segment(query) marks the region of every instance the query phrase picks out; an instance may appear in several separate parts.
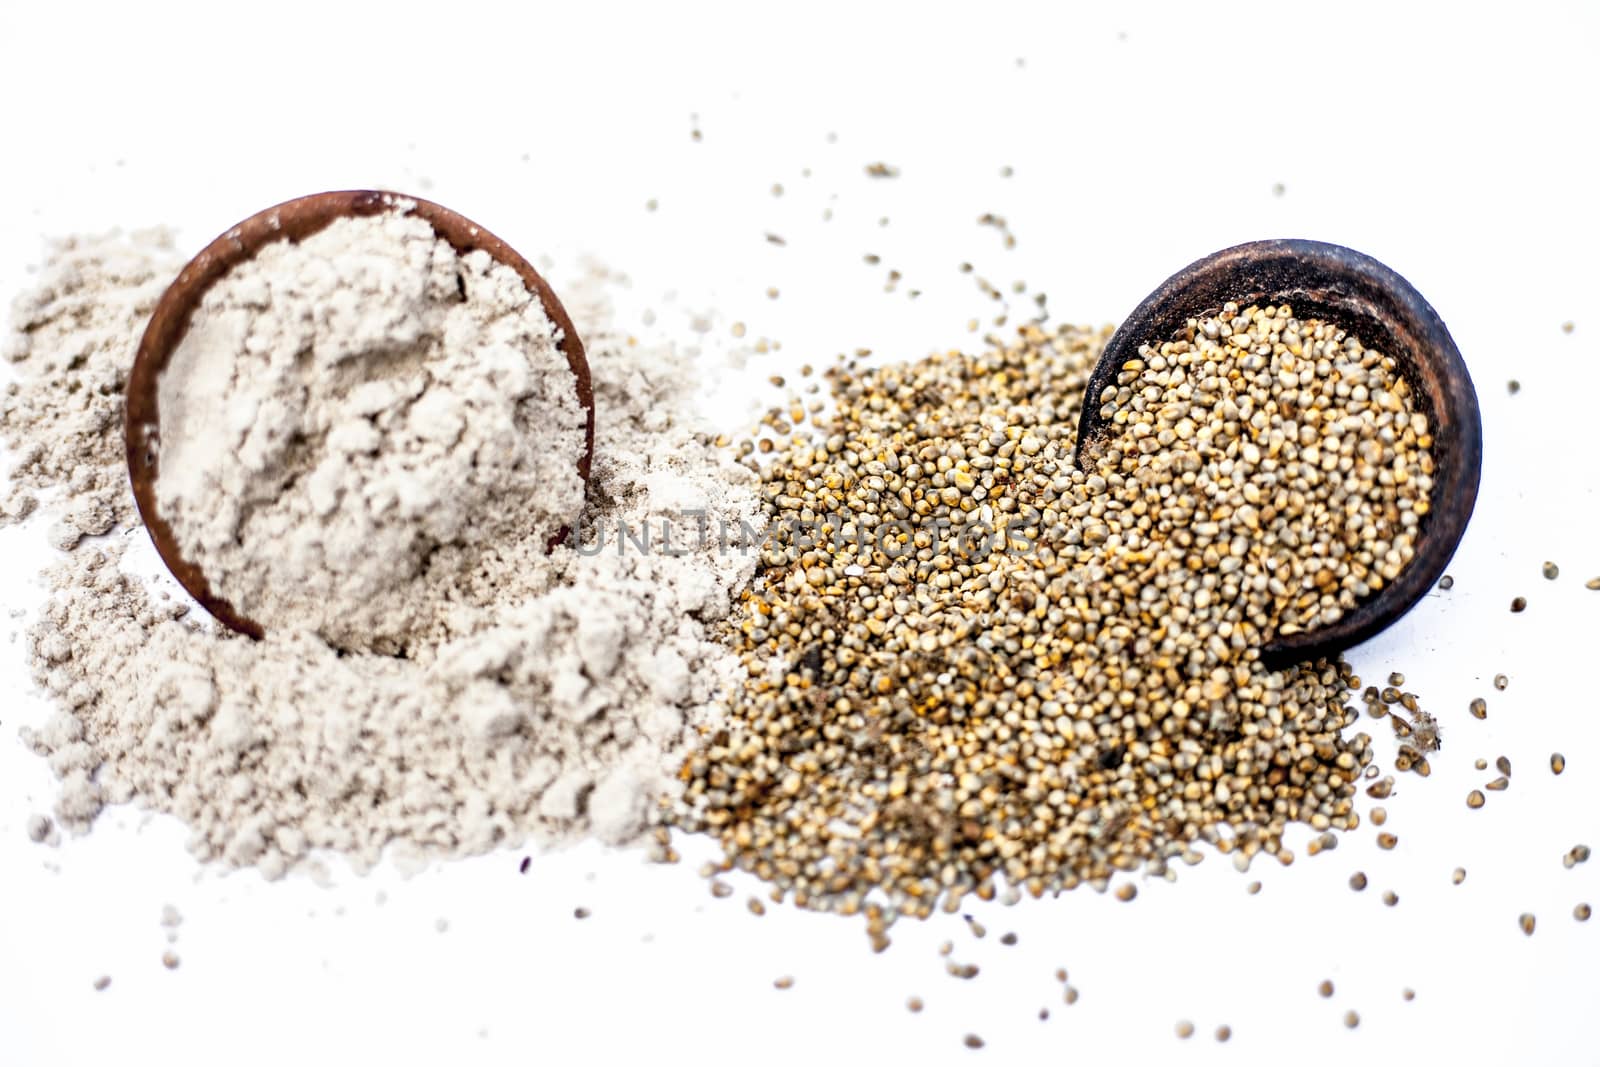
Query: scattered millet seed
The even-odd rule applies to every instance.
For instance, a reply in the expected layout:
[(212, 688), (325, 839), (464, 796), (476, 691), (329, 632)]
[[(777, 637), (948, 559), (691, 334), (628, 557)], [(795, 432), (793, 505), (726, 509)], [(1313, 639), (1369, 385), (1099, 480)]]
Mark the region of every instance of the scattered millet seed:
[(1124, 883), (1119, 886), (1115, 892), (1117, 899), (1124, 902), (1132, 901), (1137, 896), (1137, 887), (1131, 883)]
[(1415, 1001), (1415, 991), (1408, 987), (1407, 987), (1402, 990), (1402, 999), (1407, 1002)]
[(1503, 691), (1508, 687), (1509, 680), (1507, 675), (1500, 673), (1495, 676), (1493, 680), (1493, 685), (1496, 690)]
[(1487, 706), (1486, 701), (1480, 697), (1472, 700), (1469, 706), (1469, 710), (1474, 717), (1480, 720), (1486, 719), (1487, 715)]
[(174, 970), (179, 966), (180, 960), (177, 954), (171, 950), (167, 950), (162, 955), (161, 960), (164, 967), (169, 970)]
[[(1261, 851), (1288, 862), (1282, 843), (1291, 820), (1338, 832), (1360, 825), (1351, 798), (1373, 756), (1370, 736), (1342, 736), (1351, 669), (1337, 660), (1267, 671), (1256, 653), (1268, 636), (1325, 627), (1410, 563), (1433, 481), (1430, 426), (1393, 359), (1329, 325), (1295, 318), (1289, 308), (1226, 306), (1194, 321), (1187, 339), (1145, 345), (1098, 397), (1082, 394), (1107, 336), (1100, 331), (1031, 325), (979, 352), (948, 350), (909, 363), (835, 368), (828, 374), (834, 412), (808, 436), (797, 432), (760, 471), (769, 533), (753, 588), (725, 627), (747, 670), (725, 726), (686, 761), (671, 823), (715, 835), (729, 862), (795, 894), (804, 908), (859, 911), (873, 893), (879, 928), (1000, 880), (1038, 896), (1164, 861), (1225, 828), (1242, 859)], [(1292, 510), (1271, 504), (1284, 479), (1280, 448), (1334, 447), (1316, 427), (1339, 427), (1340, 478), (1311, 486)], [(1199, 508), (1172, 490), (1196, 432), (1210, 449), (1238, 451), (1226, 495)], [(1192, 644), (1198, 673), (1169, 665), (1150, 628), (1150, 594), (1182, 598), (1186, 610), (1166, 640)], [(1034, 551), (970, 553), (937, 529), (1006, 526)], [(1073, 413), (1096, 402), (1113, 428), (1079, 470)], [(1332, 492), (1361, 501), (1379, 532), (1356, 549), (1334, 534), (1346, 517)], [(1311, 588), (1289, 587), (1264, 560), (1315, 560), (1320, 570)], [(1294, 376), (1311, 409), (1290, 417), (1278, 403), (1279, 379)], [(1116, 679), (1129, 705), (1137, 714), (1096, 703)], [(1187, 388), (1203, 371), (1229, 385), (1217, 395)], [(875, 847), (889, 834), (902, 843), (888, 864)], [(852, 835), (801, 833), (839, 820)], [(1188, 529), (1183, 550), (1164, 532)], [(1148, 558), (1121, 579), (1130, 554)], [(893, 540), (865, 544), (862, 530)], [(1151, 772), (1153, 751), (1170, 767)]]
[(580, 906), (574, 909), (573, 915), (575, 919), (580, 920), (587, 919), (592, 913), (588, 908)]
[(1357, 871), (1350, 876), (1349, 883), (1350, 888), (1355, 891), (1362, 891), (1368, 886), (1368, 880), (1364, 872)]
[(103, 991), (108, 988), (111, 983), (111, 977), (103, 975), (96, 978), (93, 983), (93, 987), (95, 991)]
[(1002, 945), (1008, 946), (1015, 946), (1018, 942), (1018, 935), (1014, 932), (1007, 932), (1001, 936), (999, 940)]
[(1360, 1022), (1359, 1014), (1354, 1010), (1348, 1010), (1344, 1016), (1344, 1023), (1347, 1028), (1354, 1029), (1358, 1027)]
[(1486, 770), (1488, 765), (1487, 760), (1483, 758), (1477, 758), (1474, 762), (1474, 769), (1481, 771)]
[(771, 188), (771, 195), (774, 197), (781, 197), (784, 192), (784, 188), (781, 183), (774, 183)]
[(1524, 611), (1527, 605), (1526, 597), (1519, 596), (1512, 599), (1510, 610), (1514, 613), (1519, 613)]
[(1040, 1007), (1038, 1017), (1042, 1021), (1048, 1021), (1050, 1014), (1048, 1007)]
[(974, 938), (981, 939), (986, 936), (987, 931), (985, 926), (971, 916), (962, 916)]
[(1571, 334), (1575, 328), (1574, 322), (1570, 321), (1562, 322), (1561, 328), (1564, 333)]
[(1377, 843), (1380, 848), (1386, 850), (1391, 850), (1396, 847), (1398, 840), (1397, 836), (1391, 833), (1385, 832), (1377, 835)]
[(1451, 575), (1446, 574), (1438, 581), (1438, 587), (1443, 590), (1449, 590), (1453, 588), (1454, 580)]
[(1545, 578), (1549, 580), (1555, 580), (1559, 574), (1559, 568), (1557, 564), (1551, 561), (1546, 561), (1542, 567), (1542, 573)]
[(1069, 985), (1064, 988), (1063, 997), (1064, 1003), (1070, 1006), (1076, 1003), (1079, 998), (1079, 992), (1076, 987)]
[(1591, 590), (1600, 590), (1600, 576), (1589, 579), (1585, 584), (1586, 589)]
[(1515, 395), (1520, 392), (1521, 386), (1519, 381), (1515, 379), (1510, 379), (1507, 384), (1508, 392), (1511, 395)]
[(794, 983), (794, 977), (786, 975), (776, 978), (773, 982), (774, 988), (780, 990), (786, 990), (791, 988)]
[(950, 962), (946, 964), (946, 972), (953, 977), (965, 980), (974, 979), (979, 973), (979, 967), (974, 964), (959, 964)]
[(768, 287), (766, 291), (766, 296), (770, 299), (777, 299), (780, 294), (780, 290), (776, 287)]
[(1590, 858), (1591, 852), (1588, 846), (1583, 844), (1575, 845), (1566, 855), (1570, 862), (1568, 865), (1570, 867), (1587, 862)]
[(1255, 895), (1259, 893), (1262, 887), (1262, 883), (1259, 881), (1252, 881), (1247, 887), (1247, 893), (1250, 895)]
[(1519, 925), (1525, 935), (1530, 936), (1534, 933), (1535, 927), (1535, 917), (1530, 913), (1523, 913), (1519, 918)]
[(1485, 784), (1485, 788), (1491, 791), (1504, 791), (1509, 785), (1509, 779), (1504, 776), (1500, 776)]
[(1179, 1020), (1175, 1026), (1175, 1032), (1177, 1037), (1181, 1040), (1187, 1040), (1191, 1038), (1195, 1031), (1194, 1025), (1189, 1020)]
[(1388, 678), (1389, 685), (1395, 687), (1403, 686), (1405, 683), (1405, 676), (1399, 672), (1392, 672)]
[(646, 210), (652, 212), (656, 211), (659, 205), (656, 199), (653, 198), (646, 201), (645, 206)]
[(1373, 825), (1381, 827), (1386, 824), (1387, 818), (1386, 808), (1377, 805), (1369, 812), (1369, 817)]
[(1215, 1032), (1215, 1039), (1219, 1042), (1226, 1042), (1232, 1037), (1232, 1031), (1230, 1026), (1226, 1025), (1220, 1025)]
[(907, 1010), (914, 1014), (923, 1011), (924, 1003), (920, 997), (916, 996), (910, 996), (906, 1002)]
[(1385, 905), (1391, 907), (1397, 905), (1399, 899), (1397, 893), (1392, 890), (1386, 890), (1382, 898)]
[(1330, 980), (1324, 979), (1318, 986), (1318, 994), (1324, 998), (1331, 998), (1335, 991), (1334, 983)]
[(734, 891), (733, 886), (720, 880), (713, 880), (710, 885), (710, 892), (713, 897), (719, 899), (726, 898), (732, 895)]
[(867, 176), (874, 178), (897, 178), (900, 174), (899, 168), (883, 162), (876, 162), (867, 165), (865, 169)]
[(1508, 757), (1502, 755), (1497, 757), (1495, 762), (1496, 768), (1501, 774), (1509, 777), (1511, 774), (1511, 764)]
[(1485, 802), (1484, 794), (1478, 790), (1472, 790), (1467, 796), (1466, 802), (1468, 807), (1474, 809), (1481, 808)]
[(1374, 799), (1387, 799), (1391, 794), (1394, 783), (1393, 776), (1387, 776), (1367, 788), (1367, 794)]
[(947, 957), (953, 952), (954, 946), (953, 941), (947, 940), (942, 942), (938, 949), (939, 956)]
[(752, 895), (747, 902), (747, 909), (755, 916), (760, 917), (766, 915), (766, 908), (763, 902)]
[(1550, 764), (1551, 770), (1554, 775), (1559, 775), (1564, 771), (1566, 763), (1564, 756), (1558, 752), (1552, 754), (1550, 758)]
[(1584, 922), (1588, 921), (1592, 913), (1590, 905), (1586, 903), (1580, 903), (1574, 907), (1573, 913), (1574, 917), (1578, 922)]
[(1466, 877), (1466, 870), (1461, 867), (1456, 867), (1452, 873), (1452, 884), (1459, 885), (1463, 883)]
[(519, 865), (519, 874), (527, 874), (531, 866), (531, 856), (524, 856)]
[(1056, 980), (1061, 983), (1065, 984), (1068, 980), (1068, 971), (1064, 968), (1058, 968), (1054, 974)]

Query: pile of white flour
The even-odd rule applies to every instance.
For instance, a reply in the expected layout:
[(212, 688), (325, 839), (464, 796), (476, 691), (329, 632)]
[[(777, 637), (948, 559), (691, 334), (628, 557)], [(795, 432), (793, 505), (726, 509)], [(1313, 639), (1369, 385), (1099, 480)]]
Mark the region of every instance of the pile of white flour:
[(213, 592), (266, 630), (309, 629), (339, 648), (405, 654), (474, 627), (470, 616), (490, 608), (524, 577), (516, 572), (579, 516), (585, 494), (578, 469), (587, 421), (555, 327), (515, 271), (479, 251), (461, 257), (420, 217), (398, 213), (341, 219), (301, 242), (270, 243), (207, 289), (158, 384), (161, 427), (157, 504), (185, 559), (199, 565)]
[(146, 320), (183, 262), (166, 230), (150, 230), (123, 237), (70, 237), (54, 242), (33, 289), (16, 297), (11, 310), (11, 331), (0, 338), (0, 352), (22, 375), (0, 391), (0, 430), (13, 460), (0, 501), (0, 526), (29, 517), (39, 505), (39, 493), (58, 489), (63, 499), (50, 531), (51, 542), (68, 549), (84, 536), (101, 535), (134, 517), (122, 439), (123, 391)]
[[(225, 632), (199, 611), (190, 613), (121, 570), (123, 551), (145, 533), (119, 525), (132, 514), (125, 489), (109, 494), (108, 456), (120, 455), (120, 379), (106, 372), (101, 425), (75, 424), (66, 444), (47, 446), (53, 410), (70, 409), (74, 378), (54, 373), (78, 350), (131, 352), (150, 306), (150, 281), (171, 272), (173, 254), (163, 239), (89, 238), (61, 246), (44, 274), (50, 297), (24, 296), (16, 322), (26, 328), (45, 304), (77, 309), (55, 315), (63, 327), (33, 332), (0, 421), (0, 431), (38, 489), (62, 483), (67, 513), (85, 501), (75, 483), (99, 489), (113, 518), (109, 536), (79, 543), (50, 574), (54, 591), (29, 634), (34, 676), (57, 710), (24, 736), (63, 780), (56, 815), (70, 829), (85, 829), (105, 804), (130, 802), (177, 815), (192, 828), (195, 854), (280, 874), (318, 849), (337, 850), (364, 866), (388, 847), (424, 855), (473, 853), (523, 839), (559, 840), (588, 832), (621, 843), (645, 830), (699, 726), (715, 726), (719, 693), (739, 666), (709, 633), (750, 577), (756, 554), (723, 542), (759, 522), (755, 479), (710, 442), (691, 413), (697, 373), (692, 357), (670, 344), (632, 344), (613, 323), (609, 277), (594, 270), (559, 287), (588, 351), (596, 394), (597, 438), (584, 537), (548, 556), (528, 537), (482, 546), (497, 557), (475, 592), (479, 607), (445, 639), (419, 641), (405, 657), (337, 650), (307, 628), (272, 629), (260, 643)], [(67, 328), (74, 321), (95, 324), (91, 338)]]

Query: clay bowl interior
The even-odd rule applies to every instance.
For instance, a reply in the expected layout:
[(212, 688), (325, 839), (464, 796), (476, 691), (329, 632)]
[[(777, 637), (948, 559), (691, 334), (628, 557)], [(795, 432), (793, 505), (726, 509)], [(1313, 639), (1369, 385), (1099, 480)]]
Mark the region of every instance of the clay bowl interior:
[(160, 556), (177, 581), (211, 614), (233, 630), (259, 638), (264, 629), (213, 592), (200, 568), (182, 557), (169, 524), (160, 516), (156, 493), (160, 456), (159, 380), (207, 289), (236, 265), (253, 257), (261, 247), (280, 240), (301, 241), (340, 218), (406, 211), (429, 222), (436, 234), (463, 255), (479, 249), (516, 271), (562, 335), (560, 348), (573, 374), (579, 402), (587, 413), (585, 445), (578, 466), (587, 489), (593, 452), (594, 414), (592, 382), (582, 343), (559, 299), (535, 269), (509, 245), (467, 218), (427, 200), (385, 191), (350, 190), (320, 193), (292, 200), (259, 212), (223, 233), (186, 265), (158, 302), (136, 353), (126, 388), (125, 442), (127, 463), (138, 510)]
[(1464, 532), (1475, 502), (1481, 469), (1481, 421), (1475, 389), (1458, 349), (1437, 313), (1405, 279), (1373, 258), (1341, 246), (1308, 240), (1267, 240), (1238, 245), (1201, 259), (1173, 275), (1140, 304), (1111, 337), (1091, 377), (1079, 425), (1078, 463), (1081, 468), (1104, 447), (1108, 426), (1101, 416), (1099, 397), (1141, 345), (1180, 337), (1187, 319), (1217, 312), (1230, 300), (1244, 307), (1288, 302), (1299, 319), (1319, 318), (1357, 334), (1364, 344), (1394, 357), (1432, 427), (1435, 482), (1428, 514), (1422, 517), (1416, 554), (1395, 581), (1373, 594), (1335, 623), (1309, 631), (1280, 636), (1262, 650), (1263, 659), (1280, 665), (1332, 655), (1374, 636), (1406, 613), (1441, 577)]

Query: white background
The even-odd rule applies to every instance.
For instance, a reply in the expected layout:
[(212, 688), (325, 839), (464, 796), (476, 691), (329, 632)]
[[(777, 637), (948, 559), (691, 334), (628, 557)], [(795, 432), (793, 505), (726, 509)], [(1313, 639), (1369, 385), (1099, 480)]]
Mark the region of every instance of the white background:
[[(560, 271), (587, 251), (626, 271), (661, 329), (693, 339), (689, 319), (710, 310), (716, 337), (737, 320), (784, 345), (748, 378), (859, 347), (898, 357), (978, 342), (965, 323), (995, 308), (956, 267), (967, 260), (1000, 287), (1023, 278), (1065, 319), (1113, 323), (1178, 266), (1230, 243), (1275, 235), (1332, 239), (1378, 256), (1417, 284), (1450, 326), (1478, 382), (1485, 424), (1484, 493), (1445, 592), (1351, 657), (1370, 682), (1398, 668), (1446, 728), (1430, 780), (1405, 777), (1388, 807), (1399, 848), (1378, 852), (1369, 824), (1324, 855), (1258, 868), (1244, 877), (1216, 856), (1124, 904), (1088, 891), (978, 913), (991, 932), (977, 942), (957, 919), (898, 925), (889, 952), (871, 955), (858, 921), (743, 906), (756, 884), (716, 901), (694, 871), (711, 850), (688, 840), (677, 868), (587, 846), (517, 867), (521, 852), (361, 878), (336, 869), (333, 887), (196, 868), (175, 822), (121, 809), (55, 850), (26, 841), (24, 819), (52, 804), (53, 781), (15, 734), (47, 713), (27, 678), (22, 639), (0, 644), (0, 1064), (388, 1062), (392, 1063), (909, 1062), (1330, 1062), (1599, 1062), (1591, 1019), (1600, 984), (1600, 921), (1574, 922), (1575, 902), (1600, 903), (1600, 862), (1565, 871), (1560, 856), (1580, 840), (1600, 848), (1600, 704), (1595, 683), (1600, 563), (1595, 445), (1600, 387), (1600, 220), (1595, 203), (1598, 26), (1593, 5), (1340, 5), (1011, 7), (472, 5), (426, 5), (7, 5), (0, 14), (0, 291), (15, 292), (50, 234), (153, 224), (177, 225), (187, 251), (266, 204), (326, 188), (385, 185), (448, 203)], [(6, 609), (36, 607), (48, 551), (38, 524), (0, 532), (0, 584)], [(1474, 757), (1512, 759), (1512, 787), (1469, 812)], [(936, 948), (947, 937), (983, 972), (971, 983), (947, 977)], [(183, 912), (176, 972), (161, 967), (165, 903)], [(1020, 242), (1012, 252), (976, 216), (1005, 214)], [(881, 159), (903, 169), (895, 181), (871, 181), (862, 168)], [(1082, 998), (1069, 1008), (1052, 973), (1064, 965)], [(1490, 699), (1486, 723), (1465, 714), (1475, 695)], [(881, 291), (889, 267), (906, 275), (898, 295)], [(1179, 1018), (1200, 1029), (1186, 1044), (1172, 1034)], [(1532, 939), (1516, 926), (1524, 910), (1539, 916)], [(1356, 868), (1372, 881), (1359, 895), (1345, 885)], [(1556, 748), (1570, 764), (1560, 779), (1547, 769)]]

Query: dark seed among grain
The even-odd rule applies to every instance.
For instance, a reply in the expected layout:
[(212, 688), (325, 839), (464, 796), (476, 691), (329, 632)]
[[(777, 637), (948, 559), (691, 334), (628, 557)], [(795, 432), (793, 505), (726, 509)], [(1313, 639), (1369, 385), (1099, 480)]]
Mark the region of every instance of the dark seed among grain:
[(1513, 613), (1520, 613), (1524, 611), (1528, 605), (1525, 597), (1518, 596), (1513, 599), (1510, 608)]

